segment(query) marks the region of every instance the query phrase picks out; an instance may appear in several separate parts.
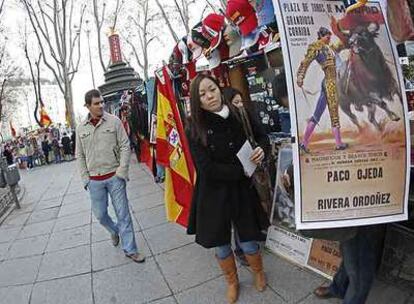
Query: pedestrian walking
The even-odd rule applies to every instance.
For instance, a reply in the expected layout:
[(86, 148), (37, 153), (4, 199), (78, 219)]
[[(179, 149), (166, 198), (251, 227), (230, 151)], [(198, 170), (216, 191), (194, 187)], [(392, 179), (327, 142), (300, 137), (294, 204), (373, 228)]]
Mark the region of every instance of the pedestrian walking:
[(45, 159), (46, 164), (49, 164), (49, 153), (51, 149), (48, 139), (48, 136), (46, 135), (44, 135), (44, 139), (41, 144), (42, 149)]
[[(76, 131), (76, 157), (84, 187), (89, 190), (93, 213), (101, 225), (105, 227), (111, 235), (113, 245), (117, 246), (120, 238), (125, 255), (140, 264), (145, 261), (145, 255), (138, 253), (126, 190), (130, 158), (130, 147), (128, 137), (120, 119), (108, 113), (103, 110), (103, 98), (98, 90), (90, 90), (85, 95), (85, 105), (89, 111), (87, 118), (79, 125)], [(116, 225), (108, 214), (108, 194), (110, 195), (117, 219)]]
[(7, 143), (4, 147), (4, 149), (3, 154), (6, 159), (6, 161), (9, 166), (14, 164), (14, 159), (11, 146), (8, 144)]
[(67, 133), (65, 133), (67, 132), (63, 133), (63, 136), (61, 140), (61, 143), (63, 147), (63, 152), (65, 161), (71, 161), (72, 159), (72, 153), (71, 140)]
[(72, 152), (72, 156), (75, 157), (76, 141), (76, 134), (75, 129), (72, 129), (71, 138), (70, 137), (71, 141), (71, 146)]
[(54, 153), (55, 161), (56, 164), (60, 163), (62, 159), (61, 154), (60, 144), (58, 139), (55, 137), (54, 137), (51, 144), (53, 153)]
[(343, 231), (349, 231), (346, 235), (350, 237), (340, 241), (340, 247), (342, 255), (342, 262), (330, 285), (328, 286), (320, 286), (314, 290), (314, 294), (321, 299), (337, 298), (342, 299), (342, 304), (365, 304), (372, 286), (381, 257), (381, 248), (383, 248), (383, 244), (385, 232), (385, 225), (372, 225), (370, 226), (363, 226), (356, 228), (343, 228)]
[[(251, 179), (246, 176), (242, 165), (236, 155), (247, 139), (243, 130), (241, 123), (236, 116), (223, 101), (223, 96), (216, 80), (210, 76), (198, 75), (191, 84), (191, 117), (188, 136), (192, 155), (196, 169), (197, 177), (189, 219), (188, 234), (196, 234), (196, 242), (206, 248), (215, 248), (217, 260), (225, 276), (227, 283), (227, 302), (232, 303), (237, 301), (239, 290), (239, 284), (235, 260), (231, 244), (232, 224), (235, 228), (240, 240), (240, 246), (253, 272), (256, 290), (262, 291), (267, 287), (259, 245), (257, 241), (261, 239), (261, 231), (257, 214), (257, 207), (260, 203), (257, 192), (251, 185)], [(264, 158), (268, 142), (265, 134), (255, 134), (260, 147), (254, 149), (250, 159), (258, 165)]]

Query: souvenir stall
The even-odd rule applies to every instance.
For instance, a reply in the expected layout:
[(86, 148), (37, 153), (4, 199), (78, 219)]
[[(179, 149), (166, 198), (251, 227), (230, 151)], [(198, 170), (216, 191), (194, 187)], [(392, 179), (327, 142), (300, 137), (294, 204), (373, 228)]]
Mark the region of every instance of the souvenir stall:
[(125, 129), (130, 139), (131, 145), (136, 152), (138, 160), (142, 162), (151, 163), (152, 159), (149, 149), (148, 107), (147, 94), (144, 81), (138, 77), (133, 68), (123, 61), (120, 43), (119, 36), (116, 32), (112, 32), (109, 36), (109, 40), (111, 59), (111, 63), (104, 75), (105, 79), (105, 83), (98, 87), (105, 101), (105, 110), (119, 117), (122, 121)]
[[(328, 229), (368, 224), (401, 222), (389, 225), (385, 240), (382, 272), (394, 280), (404, 277), (408, 285), (413, 283), (413, 242), (402, 242), (413, 238), (411, 205), (408, 204), (409, 170), (407, 163), (409, 148), (406, 98), (402, 95), (401, 76), (397, 52), (391, 38), (396, 25), (389, 20), (390, 33), (385, 20), (408, 12), (408, 7), (399, 10), (376, 3), (351, 3), (347, 1), (265, 0), (261, 1), (229, 0), (226, 11), (209, 14), (187, 34), (176, 46), (168, 64), (157, 72), (157, 121), (156, 125), (157, 159), (170, 172), (178, 169), (173, 166), (182, 160), (186, 165), (180, 176), (191, 185), (194, 173), (183, 130), (188, 114), (189, 83), (196, 73), (209, 73), (217, 77), (222, 87), (230, 86), (242, 92), (246, 107), (253, 108), (257, 119), (266, 131), (272, 144), (272, 152), (265, 165), (269, 173), (272, 199), (264, 208), (268, 210), (271, 224), (267, 235), (266, 248), (297, 264), (329, 277), (335, 273), (341, 260), (338, 243), (332, 241), (310, 238), (311, 231)], [(189, 207), (192, 186), (187, 185), (187, 197), (178, 197), (178, 183), (166, 183), (166, 204), (170, 219), (185, 225), (184, 216)], [(375, 54), (372, 64), (364, 65), (364, 57), (366, 50)], [(370, 88), (370, 96), (361, 95), (360, 84)], [(171, 150), (184, 152), (174, 158)], [(381, 76), (392, 80), (385, 84)], [(166, 123), (165, 116), (174, 119)]]

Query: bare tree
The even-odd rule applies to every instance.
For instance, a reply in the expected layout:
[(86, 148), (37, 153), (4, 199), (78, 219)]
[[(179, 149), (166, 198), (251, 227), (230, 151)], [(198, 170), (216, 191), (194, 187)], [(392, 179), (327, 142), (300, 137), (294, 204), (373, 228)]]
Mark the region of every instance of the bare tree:
[(43, 54), (40, 51), (36, 60), (35, 58), (33, 64), (28, 49), (28, 36), (26, 27), (25, 25), (23, 40), (23, 47), (25, 55), (29, 68), (30, 74), (35, 96), (35, 107), (33, 115), (37, 123), (40, 127), (44, 127), (39, 119), (38, 114), (39, 105), (43, 105), (41, 94), (41, 85), (40, 70), (40, 66)]
[[(0, 23), (0, 121), (3, 122), (11, 113), (11, 107), (16, 105), (15, 93), (11, 85), (13, 81), (22, 76), (22, 71), (12, 59), (9, 52), (7, 48), (7, 43), (8, 39), (4, 32), (3, 24)], [(0, 3), (0, 22), (1, 22), (4, 11), (5, 0), (1, 0)]]
[(170, 33), (173, 38), (175, 42), (178, 42), (179, 40), (178, 36), (176, 32), (173, 27), (171, 22), (169, 16), (164, 8), (159, 1), (160, 0), (155, 0), (155, 1), (157, 5), (160, 10), (162, 16), (164, 20), (165, 21)]
[[(149, 4), (149, 0), (135, 0), (137, 10), (135, 16), (129, 16), (129, 21), (126, 25), (128, 28), (128, 35), (122, 37), (132, 49), (132, 53), (140, 69), (143, 71), (144, 79), (148, 80), (149, 76), (148, 72), (149, 66), (149, 56), (148, 52), (150, 44), (158, 38), (158, 35), (154, 33), (151, 28), (151, 24), (159, 18), (159, 14), (150, 12)], [(139, 42), (136, 45), (135, 41)]]
[[(70, 127), (74, 128), (75, 124), (73, 106), (73, 100), (72, 83), (79, 66), (81, 55), (80, 37), (86, 5), (84, 4), (80, 5), (79, 10), (75, 12), (75, 8), (76, 0), (20, 0), (28, 16), (38, 42), (43, 59), (44, 64), (53, 74), (61, 91), (64, 95), (67, 118)], [(77, 16), (77, 22), (74, 20)]]
[[(105, 73), (108, 65), (104, 63), (103, 54), (104, 49), (102, 41), (102, 32), (105, 24), (109, 27), (115, 29), (118, 24), (118, 17), (121, 13), (125, 3), (125, 0), (117, 0), (113, 13), (112, 12), (109, 19), (107, 15), (108, 9), (107, 4), (105, 1), (100, 5), (98, 4), (98, 0), (92, 0), (93, 17), (94, 21), (96, 30), (97, 38), (98, 50), (98, 54), (101, 66)], [(104, 22), (109, 20), (110, 23), (106, 24)]]

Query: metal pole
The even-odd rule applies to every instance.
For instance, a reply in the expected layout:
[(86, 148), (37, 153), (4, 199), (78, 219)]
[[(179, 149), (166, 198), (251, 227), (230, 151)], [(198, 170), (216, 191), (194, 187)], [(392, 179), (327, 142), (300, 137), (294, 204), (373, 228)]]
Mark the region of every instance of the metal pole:
[(16, 206), (16, 209), (21, 209), (21, 207), (16, 193), (16, 189), (15, 189), (17, 185), (13, 185), (15, 186), (10, 186), (10, 190), (14, 201)]
[[(12, 197), (17, 209), (20, 209), (21, 207), (16, 193), (16, 189), (15, 189), (17, 185), (12, 185), (14, 186), (9, 186)], [(8, 166), (5, 157), (1, 157), (0, 160), (0, 165), (2, 172), (2, 174), (6, 174)]]

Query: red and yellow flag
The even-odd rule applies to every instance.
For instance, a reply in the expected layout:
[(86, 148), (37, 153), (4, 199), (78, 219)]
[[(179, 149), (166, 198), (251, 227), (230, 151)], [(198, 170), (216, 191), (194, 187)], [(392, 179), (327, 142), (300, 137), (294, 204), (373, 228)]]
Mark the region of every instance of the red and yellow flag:
[(164, 67), (161, 74), (157, 76), (157, 118), (156, 141), (156, 158), (157, 162), (165, 167), (166, 174), (165, 181), (165, 199), (166, 211), (168, 220), (178, 223), (186, 227), (188, 223), (188, 218), (192, 197), (195, 171), (179, 111), (172, 86), (172, 81), (166, 67)]
[(13, 126), (11, 119), (9, 123), (9, 124), (12, 137), (15, 138), (17, 134), (17, 133), (14, 127)]
[(52, 121), (48, 115), (43, 104), (41, 104), (40, 111), (40, 123), (42, 126), (47, 128), (48, 127), (52, 124)]

